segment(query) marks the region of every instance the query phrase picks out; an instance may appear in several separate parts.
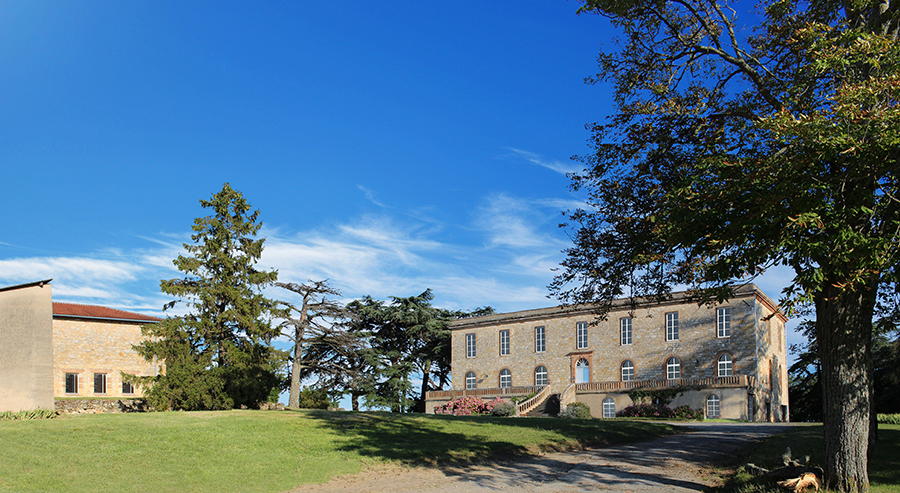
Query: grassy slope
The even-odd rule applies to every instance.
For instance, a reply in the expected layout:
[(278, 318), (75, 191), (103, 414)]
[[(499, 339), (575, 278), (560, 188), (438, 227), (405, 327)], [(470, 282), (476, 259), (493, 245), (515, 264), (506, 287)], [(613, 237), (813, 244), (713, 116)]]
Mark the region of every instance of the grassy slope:
[[(790, 447), (794, 458), (810, 455), (812, 465), (823, 464), (822, 424), (805, 425), (782, 434), (777, 435), (767, 440), (749, 456), (748, 462), (771, 469), (779, 467), (782, 455), (786, 447)], [(900, 493), (900, 425), (891, 425), (879, 424), (879, 439), (875, 446), (874, 450), (870, 450), (868, 467), (871, 493)], [(773, 487), (766, 488), (754, 483), (749, 476), (740, 474), (735, 477), (735, 481), (724, 490), (740, 493), (763, 492), (779, 492), (784, 491)]]
[(221, 412), (113, 414), (76, 416), (50, 420), (0, 422), (0, 491), (141, 492), (145, 491), (200, 492), (257, 492), (284, 491), (302, 483), (327, 481), (333, 475), (358, 472), (364, 464), (387, 462), (414, 463), (480, 459), (545, 450), (561, 449), (638, 440), (675, 432), (673, 427), (665, 424), (624, 421), (490, 418), (311, 411), (262, 412), (258, 411), (229, 411)]

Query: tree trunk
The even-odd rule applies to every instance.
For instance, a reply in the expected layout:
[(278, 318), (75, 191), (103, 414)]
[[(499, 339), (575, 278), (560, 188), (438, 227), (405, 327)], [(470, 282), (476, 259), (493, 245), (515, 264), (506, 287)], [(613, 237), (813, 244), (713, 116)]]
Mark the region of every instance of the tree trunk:
[(867, 459), (870, 423), (871, 387), (870, 374), (872, 319), (876, 297), (876, 288), (867, 286), (855, 291), (845, 291), (829, 282), (825, 282), (822, 291), (816, 293), (816, 329), (822, 369), (823, 409), (825, 459), (825, 477), (828, 488), (847, 493), (868, 492)]
[(300, 375), (302, 367), (303, 340), (304, 330), (299, 326), (295, 328), (292, 368), (291, 371), (291, 378), (288, 407), (293, 408), (299, 408)]
[(351, 391), (351, 407), (352, 411), (359, 411), (359, 398), (361, 394), (360, 394), (355, 391)]

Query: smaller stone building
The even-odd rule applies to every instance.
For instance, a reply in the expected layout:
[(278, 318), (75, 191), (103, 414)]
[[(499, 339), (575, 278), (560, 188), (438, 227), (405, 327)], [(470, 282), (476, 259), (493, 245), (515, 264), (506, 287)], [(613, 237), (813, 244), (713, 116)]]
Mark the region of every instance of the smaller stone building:
[(684, 405), (703, 410), (707, 417), (760, 421), (788, 421), (787, 367), (784, 317), (770, 298), (751, 283), (737, 288), (735, 296), (726, 303), (710, 307), (689, 301), (684, 291), (663, 302), (618, 300), (604, 319), (597, 319), (590, 306), (539, 309), (456, 320), (452, 324), (452, 390), (429, 392), (426, 407), (428, 412), (446, 401), (470, 394), (485, 398), (531, 394), (550, 386), (552, 390), (541, 395), (558, 395), (564, 404), (573, 401), (588, 403), (595, 417), (610, 417), (638, 401), (664, 399), (672, 408)]

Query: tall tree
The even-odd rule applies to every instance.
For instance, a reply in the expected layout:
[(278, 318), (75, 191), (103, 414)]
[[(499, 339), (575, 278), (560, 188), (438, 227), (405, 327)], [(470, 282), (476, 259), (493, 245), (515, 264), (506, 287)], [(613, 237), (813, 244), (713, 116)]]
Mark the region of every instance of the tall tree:
[(159, 323), (144, 326), (145, 341), (134, 348), (146, 359), (165, 360), (165, 373), (151, 378), (148, 399), (156, 409), (220, 409), (255, 405), (267, 399), (279, 382), (278, 372), (283, 364), (283, 355), (271, 347), (271, 341), (280, 331), (270, 323), (272, 318), (281, 314), (275, 302), (262, 295), (261, 290), (276, 280), (278, 273), (255, 268), (263, 249), (264, 239), (255, 238), (261, 224), (258, 211), (253, 211), (241, 194), (225, 183), (222, 189), (208, 200), (200, 200), (201, 206), (212, 210), (212, 215), (195, 219), (191, 244), (183, 244), (187, 255), (180, 255), (172, 262), (186, 277), (161, 281), (161, 291), (178, 299), (167, 304), (167, 310), (179, 302), (185, 303), (190, 312), (186, 316), (170, 317)]
[(786, 308), (807, 304), (814, 307), (824, 395), (825, 472), (828, 486), (839, 491), (868, 491), (866, 466), (871, 402), (871, 340), (873, 315), (878, 292), (896, 292), (900, 217), (897, 175), (900, 139), (900, 2), (893, 0), (762, 0), (757, 16), (745, 18), (727, 3), (704, 0), (587, 0), (578, 11), (606, 16), (623, 35), (621, 49), (599, 53), (599, 74), (588, 82), (612, 82), (617, 112), (605, 123), (591, 124), (593, 152), (582, 159), (587, 169), (573, 177), (573, 189), (588, 191), (587, 208), (569, 213), (574, 243), (550, 289), (565, 303), (595, 302), (602, 313), (611, 299), (626, 294), (665, 298), (676, 283), (691, 286), (699, 302), (720, 301), (731, 297), (734, 282), (747, 282), (773, 265), (788, 265), (796, 274), (781, 300)]
[(357, 349), (357, 336), (348, 330), (345, 321), (347, 312), (344, 306), (328, 296), (340, 296), (340, 292), (331, 286), (327, 280), (317, 281), (310, 280), (307, 284), (287, 283), (275, 283), (280, 287), (300, 295), (300, 303), (280, 302), (289, 310), (289, 314), (282, 326), (287, 336), (292, 340), (291, 374), (288, 407), (298, 407), (302, 379), (315, 375), (321, 383), (327, 381), (354, 370), (347, 365), (348, 360)]

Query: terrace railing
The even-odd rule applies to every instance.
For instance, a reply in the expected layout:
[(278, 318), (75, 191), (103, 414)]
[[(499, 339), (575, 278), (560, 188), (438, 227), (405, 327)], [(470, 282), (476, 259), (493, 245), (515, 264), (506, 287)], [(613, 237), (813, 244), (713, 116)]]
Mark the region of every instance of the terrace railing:
[(648, 380), (593, 382), (575, 384), (576, 392), (606, 391), (615, 392), (627, 391), (635, 389), (657, 389), (677, 387), (694, 387), (713, 388), (736, 387), (751, 387), (754, 379), (745, 375), (737, 375), (728, 377), (696, 378)]

